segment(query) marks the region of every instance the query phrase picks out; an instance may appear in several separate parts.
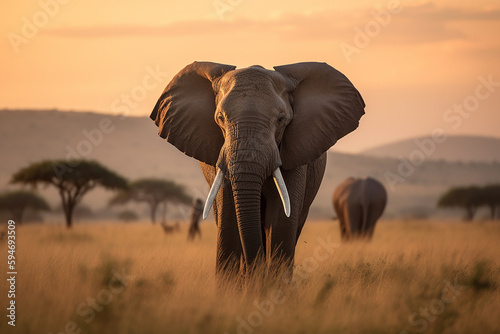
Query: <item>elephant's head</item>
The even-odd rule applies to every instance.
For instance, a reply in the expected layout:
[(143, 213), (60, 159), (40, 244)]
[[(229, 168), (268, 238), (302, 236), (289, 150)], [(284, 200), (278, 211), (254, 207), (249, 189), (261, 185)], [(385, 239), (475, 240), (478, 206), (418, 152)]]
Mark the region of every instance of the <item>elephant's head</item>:
[(318, 158), (342, 137), (357, 128), (360, 117), (364, 114), (364, 103), (358, 91), (344, 75), (325, 63), (301, 63), (275, 67), (275, 71), (256, 66), (236, 70), (234, 66), (205, 62), (196, 62), (187, 66), (176, 75), (163, 92), (150, 116), (159, 127), (159, 134), (184, 153), (217, 168), (217, 174), (205, 206), (205, 217), (210, 209), (224, 177), (230, 182), (233, 192), (239, 231), (244, 254), (247, 264), (253, 263), (263, 245), (260, 219), (261, 190), (264, 181), (273, 174), (283, 202), (285, 214), (289, 217), (291, 210), (287, 190), (279, 169), (289, 170), (311, 162)]

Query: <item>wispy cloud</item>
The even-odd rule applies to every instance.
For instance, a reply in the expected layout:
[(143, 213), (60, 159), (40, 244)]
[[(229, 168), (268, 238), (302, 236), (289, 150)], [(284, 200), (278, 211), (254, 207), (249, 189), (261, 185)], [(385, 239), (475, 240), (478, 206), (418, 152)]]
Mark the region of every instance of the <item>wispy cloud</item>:
[(405, 9), (405, 16), (422, 20), (433, 20), (442, 22), (459, 21), (469, 20), (470, 21), (500, 20), (500, 9), (482, 9), (484, 10), (463, 9), (447, 7), (437, 7), (431, 2), (430, 2), (416, 6), (412, 6)]
[[(334, 11), (326, 11), (309, 14), (286, 14), (273, 18), (259, 20), (248, 18), (231, 21), (207, 20), (184, 21), (163, 25), (116, 25), (71, 27), (47, 29), (46, 33), (54, 36), (68, 38), (87, 38), (150, 37), (159, 37), (163, 38), (192, 36), (241, 34), (272, 34), (279, 38), (317, 40), (343, 40), (347, 38), (352, 38), (354, 27), (362, 27), (373, 18), (370, 11), (363, 13), (346, 13)], [(384, 30), (384, 37), (380, 42), (393, 43), (424, 43), (462, 39), (468, 39), (467, 31), (454, 24), (463, 21), (476, 22), (493, 21), (500, 22), (500, 9), (483, 9), (469, 10), (447, 7), (437, 7), (432, 2), (421, 5), (404, 7), (401, 13), (393, 16), (393, 23)]]

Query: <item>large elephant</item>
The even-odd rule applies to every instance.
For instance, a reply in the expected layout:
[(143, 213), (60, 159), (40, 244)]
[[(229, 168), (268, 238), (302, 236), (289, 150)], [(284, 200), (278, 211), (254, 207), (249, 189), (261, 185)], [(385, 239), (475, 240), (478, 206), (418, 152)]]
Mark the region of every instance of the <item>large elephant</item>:
[(383, 213), (387, 202), (387, 193), (383, 185), (375, 179), (369, 177), (363, 179), (350, 177), (340, 184), (334, 192), (333, 199), (333, 205), (340, 223), (341, 235), (343, 240), (348, 240), (360, 238), (372, 239), (373, 234), (376, 223)]
[(274, 67), (274, 71), (259, 66), (237, 69), (233, 66), (207, 62), (194, 62), (183, 69), (173, 78), (160, 97), (150, 116), (159, 128), (159, 135), (187, 155), (199, 160), (204, 175), (211, 188), (203, 210), (205, 219), (215, 200), (214, 213), (218, 229), (216, 268), (218, 275), (236, 271), (246, 273), (258, 263), (276, 264), (273, 259), (280, 259), (279, 264), (292, 269), (296, 243), (322, 179), (326, 163), (326, 151), (338, 140), (358, 127), (359, 120), (364, 113), (364, 102), (358, 91), (344, 75), (325, 63), (308, 62)]

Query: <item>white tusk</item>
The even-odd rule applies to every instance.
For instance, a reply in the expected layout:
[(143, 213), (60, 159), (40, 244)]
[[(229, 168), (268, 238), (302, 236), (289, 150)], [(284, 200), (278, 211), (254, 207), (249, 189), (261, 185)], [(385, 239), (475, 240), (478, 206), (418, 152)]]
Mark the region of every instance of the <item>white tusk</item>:
[(223, 174), (219, 167), (218, 169), (217, 167), (217, 172), (213, 183), (206, 200), (203, 212), (203, 219), (206, 219), (209, 213), (214, 201), (221, 186), (223, 178)]
[(273, 173), (273, 177), (280, 196), (283, 203), (285, 215), (290, 218), (291, 211), (290, 200), (286, 185), (283, 178), (279, 166)]

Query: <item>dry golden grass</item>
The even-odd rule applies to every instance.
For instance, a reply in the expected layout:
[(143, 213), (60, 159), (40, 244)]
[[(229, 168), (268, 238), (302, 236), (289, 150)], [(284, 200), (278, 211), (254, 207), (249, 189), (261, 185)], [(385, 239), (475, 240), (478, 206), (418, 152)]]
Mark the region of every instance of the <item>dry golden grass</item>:
[[(116, 333), (387, 333), (421, 333), (498, 333), (500, 303), (499, 286), (500, 223), (452, 223), (417, 221), (410, 222), (386, 221), (379, 223), (372, 243), (334, 244), (340, 242), (337, 222), (307, 222), (298, 244), (295, 275), (290, 285), (266, 279), (258, 283), (262, 288), (243, 291), (233, 288), (217, 289), (214, 273), (215, 243), (216, 233), (214, 224), (202, 224), (203, 240), (187, 242), (187, 227), (183, 225), (179, 234), (165, 235), (159, 225), (110, 223), (78, 225), (70, 232), (61, 226), (34, 225), (17, 227), (17, 319), (15, 329), (8, 325), (4, 315), (0, 325), (0, 333)], [(0, 246), (0, 270), (5, 274), (7, 249), (5, 239)], [(7, 289), (6, 280), (1, 280), (0, 291), (5, 296)], [(329, 253), (322, 245), (326, 242), (334, 242)]]

